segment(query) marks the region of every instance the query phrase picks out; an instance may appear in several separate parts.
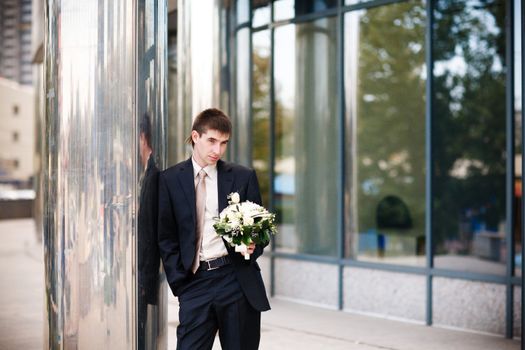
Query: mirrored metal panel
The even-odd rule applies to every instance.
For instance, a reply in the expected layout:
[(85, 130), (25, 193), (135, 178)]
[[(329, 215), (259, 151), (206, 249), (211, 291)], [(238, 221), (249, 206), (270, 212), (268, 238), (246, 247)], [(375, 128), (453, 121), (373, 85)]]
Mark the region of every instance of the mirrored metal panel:
[[(137, 254), (146, 245), (138, 239), (138, 226), (147, 222), (136, 218), (150, 205), (140, 205), (143, 197), (146, 167), (141, 162), (145, 153), (139, 126), (142, 115), (149, 115), (150, 147), (155, 150), (153, 160), (161, 169), (164, 165), (166, 28), (166, 1), (48, 1), (44, 4), (46, 17), (44, 79), (45, 107), (45, 133), (43, 149), (43, 177), (46, 331), (46, 349), (104, 349), (165, 348), (165, 307), (165, 296), (157, 292), (161, 278), (157, 261), (156, 270), (150, 274), (155, 282), (148, 295), (155, 295), (146, 304), (144, 328), (139, 328), (137, 286), (141, 280)], [(142, 51), (137, 50), (139, 39), (142, 46)]]
[(157, 244), (157, 192), (159, 171), (165, 168), (166, 163), (167, 111), (167, 11), (165, 3), (149, 0), (138, 2), (137, 47), (137, 76), (138, 160), (136, 169), (138, 173), (137, 248), (137, 349), (167, 349), (167, 289)]

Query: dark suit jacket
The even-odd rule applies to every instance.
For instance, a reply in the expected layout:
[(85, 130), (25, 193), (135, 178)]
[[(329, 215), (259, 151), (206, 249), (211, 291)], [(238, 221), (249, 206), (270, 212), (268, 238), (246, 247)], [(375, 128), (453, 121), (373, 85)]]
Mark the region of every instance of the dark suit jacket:
[(148, 162), (141, 185), (138, 215), (138, 274), (139, 298), (144, 298), (143, 301), (149, 304), (157, 304), (159, 268), (160, 264), (160, 256), (157, 243), (158, 193), (158, 181), (159, 171), (156, 165), (152, 154), (149, 158)]
[[(159, 212), (158, 231), (159, 247), (168, 282), (174, 295), (179, 295), (192, 276), (191, 268), (195, 253), (195, 244), (196, 240), (195, 229), (196, 212), (195, 201), (194, 174), (191, 158), (160, 173), (159, 180)], [(217, 164), (218, 184), (218, 198), (219, 214), (228, 204), (226, 196), (232, 192), (238, 192), (242, 202), (247, 200), (261, 204), (261, 198), (257, 178), (254, 170), (234, 164), (219, 160)], [(225, 243), (236, 273), (237, 278), (246, 297), (254, 309), (264, 311), (270, 308), (261, 276), (259, 267), (256, 260), (262, 253), (264, 247), (257, 246), (250, 260), (245, 260), (243, 256)]]

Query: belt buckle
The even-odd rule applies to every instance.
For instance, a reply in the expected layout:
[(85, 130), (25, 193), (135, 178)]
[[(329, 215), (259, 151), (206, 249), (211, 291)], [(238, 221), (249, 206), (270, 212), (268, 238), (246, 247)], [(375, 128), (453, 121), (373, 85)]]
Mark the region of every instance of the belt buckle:
[(215, 267), (212, 267), (210, 263), (210, 261), (215, 261), (213, 260), (204, 261), (207, 263), (208, 267), (206, 270), (207, 271), (209, 271), (214, 270), (219, 268), (219, 266)]

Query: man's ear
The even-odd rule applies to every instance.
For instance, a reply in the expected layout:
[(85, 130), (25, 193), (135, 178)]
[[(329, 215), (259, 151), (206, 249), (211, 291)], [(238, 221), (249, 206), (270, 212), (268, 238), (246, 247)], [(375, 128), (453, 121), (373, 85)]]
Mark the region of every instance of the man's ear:
[(191, 138), (194, 143), (197, 141), (200, 136), (198, 132), (196, 130), (192, 130), (191, 134)]

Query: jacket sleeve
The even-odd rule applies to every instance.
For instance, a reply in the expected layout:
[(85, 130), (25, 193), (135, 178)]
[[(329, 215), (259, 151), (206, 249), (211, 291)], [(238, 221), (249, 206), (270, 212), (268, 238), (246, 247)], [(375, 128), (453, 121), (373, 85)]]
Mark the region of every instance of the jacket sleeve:
[(179, 289), (186, 277), (186, 274), (181, 261), (179, 234), (172, 204), (170, 194), (164, 174), (161, 173), (159, 177), (159, 190), (158, 195), (159, 199), (158, 212), (158, 240), (159, 250), (168, 282), (173, 293), (176, 297), (178, 288)]
[[(251, 170), (251, 173), (248, 182), (247, 188), (246, 199), (257, 204), (262, 205), (262, 200), (259, 187), (258, 181), (255, 170)], [(262, 254), (264, 249), (268, 244), (264, 245), (265, 246), (257, 245), (251, 257), (250, 261), (253, 263)]]

